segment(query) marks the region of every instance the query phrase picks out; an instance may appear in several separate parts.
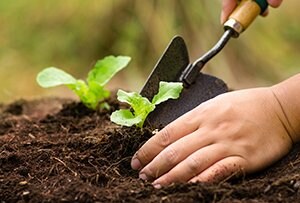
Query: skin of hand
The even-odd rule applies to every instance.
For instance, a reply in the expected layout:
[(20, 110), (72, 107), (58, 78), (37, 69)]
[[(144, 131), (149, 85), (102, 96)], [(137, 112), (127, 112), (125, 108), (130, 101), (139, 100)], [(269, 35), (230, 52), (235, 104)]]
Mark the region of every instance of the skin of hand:
[(254, 172), (263, 169), (281, 158), (288, 153), (294, 143), (300, 140), (300, 73), (292, 78), (277, 85), (271, 87), (247, 89), (225, 93), (203, 103), (194, 109), (175, 120), (153, 136), (141, 147), (133, 157), (131, 163), (132, 168), (136, 170), (140, 170), (139, 177), (144, 180), (153, 181), (152, 183), (156, 188), (176, 182), (212, 182), (219, 181), (233, 174)]
[[(224, 24), (226, 20), (227, 20), (229, 16), (233, 11), (234, 9), (237, 5), (237, 0), (222, 0), (222, 5), (221, 20), (221, 24)], [(268, 0), (269, 5), (272, 7), (276, 8), (280, 6), (282, 2), (282, 0)], [(262, 15), (265, 16), (268, 14), (268, 10)]]

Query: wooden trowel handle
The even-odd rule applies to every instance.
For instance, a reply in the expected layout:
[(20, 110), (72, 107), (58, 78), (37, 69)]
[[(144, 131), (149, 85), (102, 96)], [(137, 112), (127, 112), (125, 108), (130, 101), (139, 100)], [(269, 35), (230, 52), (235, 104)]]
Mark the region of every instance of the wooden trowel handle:
[(264, 13), (268, 6), (267, 0), (241, 0), (236, 8), (233, 12), (229, 17), (229, 19), (225, 22), (224, 27), (226, 29), (231, 29), (235, 30), (236, 34), (235, 38), (236, 37), (238, 37), (240, 33), (247, 29), (247, 28), (254, 20), (258, 15)]

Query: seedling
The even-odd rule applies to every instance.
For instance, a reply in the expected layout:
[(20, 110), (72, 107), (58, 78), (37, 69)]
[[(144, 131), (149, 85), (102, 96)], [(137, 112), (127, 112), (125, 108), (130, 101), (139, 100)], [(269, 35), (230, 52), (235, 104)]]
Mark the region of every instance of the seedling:
[(73, 76), (67, 73), (60, 69), (54, 67), (50, 67), (43, 70), (38, 74), (36, 79), (39, 85), (45, 88), (47, 88), (61, 85), (65, 85), (77, 94), (84, 105), (91, 109), (95, 110), (100, 103), (100, 108), (108, 107), (108, 105), (105, 101), (110, 95), (110, 91), (106, 90), (104, 87), (114, 75), (122, 69), (126, 67), (130, 60), (130, 57), (124, 56), (120, 56), (116, 57), (112, 56), (108, 56), (101, 60), (98, 60), (92, 70), (88, 73), (87, 82), (80, 80), (75, 79)]
[(157, 94), (153, 98), (151, 102), (146, 98), (135, 92), (128, 93), (120, 89), (117, 94), (117, 98), (120, 102), (124, 102), (129, 104), (132, 109), (124, 109), (118, 110), (112, 113), (111, 118), (110, 116), (111, 121), (117, 124), (125, 126), (131, 126), (135, 125), (140, 128), (142, 128), (147, 117), (149, 113), (153, 111), (157, 105), (169, 99), (177, 99), (179, 96), (183, 88), (183, 84), (179, 82), (165, 82), (161, 81), (159, 85), (159, 89)]

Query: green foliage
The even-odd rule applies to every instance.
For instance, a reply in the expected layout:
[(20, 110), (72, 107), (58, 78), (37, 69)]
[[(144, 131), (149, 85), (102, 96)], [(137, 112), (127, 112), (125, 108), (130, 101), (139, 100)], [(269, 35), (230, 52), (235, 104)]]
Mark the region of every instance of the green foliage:
[(118, 72), (122, 69), (126, 67), (130, 60), (130, 57), (124, 56), (120, 56), (116, 57), (112, 56), (108, 56), (101, 60), (98, 60), (92, 70), (88, 73), (87, 82), (81, 80), (77, 80), (72, 76), (64, 71), (54, 67), (50, 67), (43, 70), (38, 74), (36, 79), (39, 85), (45, 88), (47, 88), (61, 85), (65, 85), (72, 90), (78, 95), (80, 99), (88, 108), (95, 109), (98, 107), (99, 102), (103, 102), (100, 107), (108, 106), (104, 101), (110, 96), (110, 92), (104, 88), (107, 82)]
[(127, 103), (130, 105), (133, 111), (129, 109), (123, 109), (113, 112), (111, 116), (111, 121), (117, 124), (125, 126), (130, 126), (135, 125), (140, 128), (142, 128), (145, 121), (149, 113), (153, 111), (157, 105), (169, 99), (177, 99), (179, 96), (183, 88), (183, 84), (179, 82), (165, 82), (161, 81), (159, 85), (159, 89), (157, 94), (153, 98), (151, 102), (146, 98), (135, 92), (128, 93), (120, 89), (117, 94), (119, 101)]

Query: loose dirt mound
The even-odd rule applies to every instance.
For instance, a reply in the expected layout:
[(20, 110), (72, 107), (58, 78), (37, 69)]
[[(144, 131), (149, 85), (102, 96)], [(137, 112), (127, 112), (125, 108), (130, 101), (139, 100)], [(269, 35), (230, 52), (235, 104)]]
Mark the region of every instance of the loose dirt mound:
[[(20, 100), (8, 105), (0, 105), (0, 202), (241, 202), (300, 202), (300, 146), (296, 145), (291, 153), (278, 163), (266, 170), (254, 175), (242, 178), (229, 180), (216, 184), (176, 184), (156, 190), (150, 184), (137, 179), (137, 172), (130, 169), (130, 160), (135, 151), (148, 139), (152, 136), (151, 131), (146, 129), (142, 131), (134, 128), (122, 128), (112, 124), (109, 120), (110, 111), (94, 112), (87, 109), (81, 104), (70, 100), (49, 98), (35, 101)], [(119, 107), (119, 103), (111, 99), (112, 111)]]

